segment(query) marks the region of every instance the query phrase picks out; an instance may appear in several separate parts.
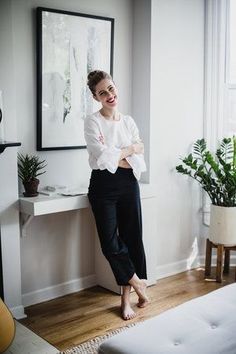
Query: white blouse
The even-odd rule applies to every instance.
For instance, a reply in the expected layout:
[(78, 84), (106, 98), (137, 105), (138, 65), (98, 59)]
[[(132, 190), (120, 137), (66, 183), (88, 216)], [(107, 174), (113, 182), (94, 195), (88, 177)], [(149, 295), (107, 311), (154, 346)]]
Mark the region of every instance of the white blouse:
[[(89, 164), (92, 169), (98, 169), (102, 170), (106, 169), (112, 173), (115, 173), (117, 169), (121, 153), (121, 149), (135, 143), (140, 142), (139, 131), (133, 119), (129, 116), (121, 114), (120, 116), (120, 120), (116, 121), (106, 120), (99, 111), (87, 117), (86, 117), (84, 125), (84, 134), (87, 145), (87, 149), (89, 154)], [(135, 177), (139, 180), (142, 171), (146, 171), (146, 166), (143, 154), (133, 154), (130, 156), (126, 157), (126, 159), (132, 168)]]

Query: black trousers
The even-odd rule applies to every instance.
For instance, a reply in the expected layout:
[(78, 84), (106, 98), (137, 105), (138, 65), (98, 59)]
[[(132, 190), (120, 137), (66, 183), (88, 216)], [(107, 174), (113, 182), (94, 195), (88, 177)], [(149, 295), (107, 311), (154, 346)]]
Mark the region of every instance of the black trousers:
[(139, 186), (137, 181), (133, 174), (132, 169), (118, 168), (114, 175), (107, 170), (93, 170), (91, 176), (88, 196), (95, 219), (102, 250), (111, 267), (118, 285), (128, 285), (128, 282), (135, 273), (142, 279), (147, 279), (145, 253), (142, 238), (142, 221), (140, 197)]

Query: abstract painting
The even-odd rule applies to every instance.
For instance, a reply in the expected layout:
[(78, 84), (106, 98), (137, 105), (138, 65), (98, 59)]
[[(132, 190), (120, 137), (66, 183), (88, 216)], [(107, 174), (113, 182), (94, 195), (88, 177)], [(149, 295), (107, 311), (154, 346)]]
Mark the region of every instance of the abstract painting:
[(87, 76), (90, 71), (98, 69), (112, 74), (114, 26), (114, 19), (111, 18), (44, 8), (37, 8), (37, 150), (53, 150), (86, 148), (83, 131), (84, 120), (86, 116), (99, 109), (98, 103), (93, 98), (87, 86)]

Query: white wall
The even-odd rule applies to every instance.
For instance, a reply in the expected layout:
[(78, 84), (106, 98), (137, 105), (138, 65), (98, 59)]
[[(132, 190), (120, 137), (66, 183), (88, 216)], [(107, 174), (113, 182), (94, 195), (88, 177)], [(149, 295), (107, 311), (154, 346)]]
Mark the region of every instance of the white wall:
[(151, 86), (151, 55), (152, 51), (151, 44), (151, 7), (152, 1), (134, 0), (133, 25), (133, 59), (132, 96), (132, 109), (133, 115), (138, 124), (141, 136), (145, 145), (145, 160), (147, 167), (147, 171), (141, 175), (141, 180), (146, 183), (149, 183), (150, 179), (150, 118), (151, 98), (150, 94)]
[[(17, 207), (18, 195), (17, 170), (17, 147), (6, 148), (0, 156), (0, 239), (2, 251), (3, 273), (3, 278), (4, 300), (11, 310), (15, 318), (24, 317), (24, 309), (22, 305), (21, 292), (20, 247), (19, 215)], [(11, 30), (13, 22), (12, 16), (11, 1), (3, 0), (0, 3), (0, 90), (3, 90), (3, 119), (5, 127), (5, 140), (17, 142), (16, 116), (15, 93), (14, 87), (15, 65), (13, 55), (13, 35)]]
[[(15, 90), (17, 130), (18, 139), (22, 142), (21, 152), (35, 152), (36, 132), (36, 93), (35, 32), (35, 7), (42, 6), (111, 17), (115, 19), (114, 78), (119, 88), (122, 112), (134, 113), (146, 145), (146, 157), (150, 167), (144, 179), (157, 185), (157, 221), (158, 225), (157, 244), (157, 277), (162, 276), (185, 269), (189, 266), (200, 240), (201, 224), (199, 209), (201, 201), (198, 188), (188, 180), (176, 174), (174, 168), (179, 162), (178, 157), (187, 153), (193, 141), (203, 135), (203, 72), (204, 50), (204, 0), (80, 0), (71, 0), (66, 2), (62, 0), (9, 0), (11, 4), (12, 27), (6, 24), (6, 28), (12, 33), (13, 43), (9, 56), (9, 62), (15, 70), (8, 78), (7, 70), (2, 75), (7, 85)], [(90, 219), (89, 211), (84, 210), (79, 212), (63, 213), (35, 218), (28, 229), (28, 236), (21, 240), (22, 286), (25, 303), (29, 303), (34, 296), (41, 296), (41, 289), (55, 290), (59, 283), (64, 290), (68, 287), (92, 285), (94, 272), (93, 250), (94, 245), (92, 225), (88, 223)], [(41, 185), (54, 183), (75, 186), (87, 184), (90, 172), (88, 167), (86, 150), (36, 152), (48, 161), (47, 172), (41, 179)], [(12, 122), (9, 118), (7, 130)], [(145, 21), (141, 21), (144, 15)], [(5, 67), (9, 69), (6, 62)]]
[(197, 264), (198, 253), (203, 251), (204, 239), (200, 237), (202, 232), (200, 211), (201, 203), (199, 187), (186, 178), (177, 174), (174, 167), (180, 163), (179, 157), (189, 153), (193, 142), (203, 136), (204, 43), (204, 0), (148, 0), (144, 2), (140, 0), (134, 0), (134, 25), (133, 82), (134, 86), (133, 111), (140, 127), (144, 134), (145, 148), (149, 169), (146, 180), (157, 186), (156, 190), (157, 198), (157, 278), (180, 271)]
[(3, 0), (0, 3), (0, 68), (0, 88), (3, 92), (3, 115), (5, 135), (5, 140), (12, 141), (17, 141), (16, 113), (15, 92), (14, 82), (15, 84), (15, 64), (13, 52), (13, 48), (14, 46), (12, 29), (13, 23), (11, 1)]
[(204, 59), (204, 0), (152, 0), (151, 37), (152, 50), (151, 59), (151, 109), (150, 140), (151, 144), (150, 155), (150, 181), (158, 184), (157, 196), (158, 208), (158, 266), (179, 263), (185, 265), (187, 260), (191, 263), (201, 240), (200, 234), (201, 216), (200, 212), (201, 202), (198, 186), (175, 172), (175, 166), (180, 163), (179, 156), (184, 156), (188, 153), (192, 143), (203, 136), (203, 111)]

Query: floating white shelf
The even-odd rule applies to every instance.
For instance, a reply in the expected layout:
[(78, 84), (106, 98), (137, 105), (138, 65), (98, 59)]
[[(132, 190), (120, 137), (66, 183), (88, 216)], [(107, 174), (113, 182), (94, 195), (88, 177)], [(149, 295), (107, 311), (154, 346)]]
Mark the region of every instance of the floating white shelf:
[[(21, 226), (22, 236), (26, 236), (26, 228), (32, 220), (34, 216), (37, 216), (49, 214), (68, 211), (77, 210), (89, 207), (89, 203), (88, 198), (86, 194), (75, 196), (64, 196), (57, 194), (50, 196), (40, 194), (36, 197), (19, 197), (19, 209), (21, 213), (26, 215), (21, 217)], [(140, 187), (141, 199), (143, 199), (155, 197), (156, 193), (152, 185), (148, 184), (140, 183)]]
[(89, 207), (89, 203), (88, 198), (86, 194), (82, 195), (74, 196), (64, 196), (56, 194), (52, 196), (48, 196), (39, 194), (37, 197), (21, 197), (19, 200), (19, 207), (21, 214), (21, 236), (26, 236), (27, 235), (26, 231), (27, 227), (31, 222), (35, 215), (37, 216), (61, 212), (76, 210), (85, 208)]
[(39, 195), (36, 197), (22, 197), (19, 199), (20, 209), (21, 212), (29, 215), (36, 216), (54, 213), (61, 212), (86, 208), (90, 205), (87, 197), (87, 195), (69, 196), (56, 195), (51, 196)]

